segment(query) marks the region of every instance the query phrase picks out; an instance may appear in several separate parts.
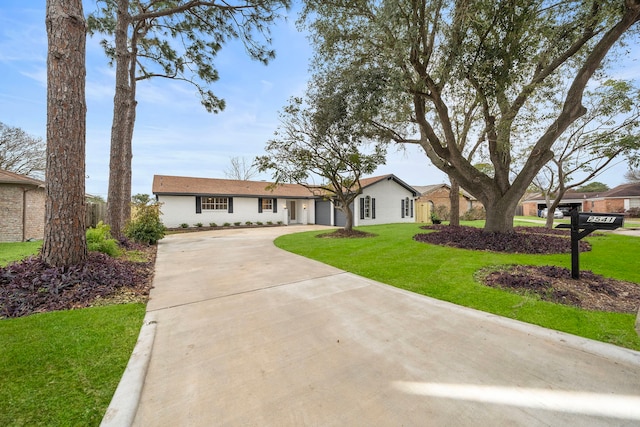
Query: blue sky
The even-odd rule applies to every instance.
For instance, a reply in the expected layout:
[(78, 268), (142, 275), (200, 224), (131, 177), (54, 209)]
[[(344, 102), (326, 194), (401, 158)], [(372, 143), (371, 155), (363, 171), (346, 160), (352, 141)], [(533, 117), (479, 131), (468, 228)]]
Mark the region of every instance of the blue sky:
[[(218, 114), (207, 113), (201, 105), (195, 89), (184, 83), (159, 79), (140, 82), (138, 86), (138, 107), (133, 142), (133, 176), (132, 193), (150, 193), (153, 174), (223, 178), (232, 157), (244, 157), (249, 160), (264, 153), (265, 144), (271, 138), (279, 123), (278, 114), (290, 96), (303, 95), (307, 83), (309, 62), (312, 52), (306, 37), (295, 28), (295, 11), (272, 29), (277, 58), (267, 66), (249, 59), (240, 43), (231, 43), (222, 48), (216, 62), (221, 79), (211, 87), (217, 96), (226, 99), (226, 109)], [(10, 126), (16, 126), (35, 136), (46, 137), (46, 63), (47, 47), (44, 0), (2, 0), (0, 11), (0, 121)], [(109, 144), (113, 108), (114, 69), (109, 66), (99, 43), (100, 37), (87, 38), (87, 69), (86, 98), (87, 104), (86, 193), (106, 197), (108, 184)], [(419, 147), (408, 147), (404, 153), (391, 148), (386, 164), (378, 169), (374, 175), (392, 173), (412, 185), (426, 185), (448, 182), (446, 176), (433, 166)], [(612, 187), (622, 183), (626, 167), (623, 163), (596, 179)], [(95, 1), (84, 1), (85, 15), (95, 8)], [(270, 180), (270, 174), (266, 173), (253, 178)], [(634, 72), (626, 78), (637, 76)]]

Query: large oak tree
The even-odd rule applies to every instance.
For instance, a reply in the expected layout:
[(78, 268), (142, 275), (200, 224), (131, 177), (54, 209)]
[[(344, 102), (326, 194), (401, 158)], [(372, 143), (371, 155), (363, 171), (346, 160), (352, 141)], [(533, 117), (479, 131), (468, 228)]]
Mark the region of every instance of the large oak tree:
[(265, 63), (274, 57), (274, 51), (269, 48), (269, 25), (279, 18), (278, 10), (289, 5), (290, 0), (215, 1), (199, 0), (98, 0), (99, 10), (88, 17), (89, 30), (92, 34), (101, 33), (113, 37), (101, 41), (106, 53), (116, 68), (114, 108), (111, 136), (110, 169), (106, 221), (110, 224), (112, 234), (116, 237), (121, 237), (126, 223), (130, 218), (132, 143), (137, 106), (136, 95), (137, 82), (156, 77), (186, 82), (195, 86), (207, 111), (216, 113), (224, 109), (224, 101), (216, 96), (209, 88), (212, 83), (218, 80), (218, 73), (214, 65), (216, 54), (229, 39), (241, 39), (250, 57)]
[[(316, 64), (323, 73), (334, 75), (366, 74), (374, 71), (385, 75), (384, 101), (376, 113), (365, 118), (380, 135), (402, 143), (419, 144), (433, 164), (452, 178), (482, 202), (487, 212), (485, 231), (506, 232), (512, 230), (516, 205), (541, 168), (553, 157), (551, 147), (567, 128), (587, 111), (582, 102), (583, 92), (606, 63), (607, 56), (628, 37), (637, 44), (637, 25), (640, 15), (640, 0), (601, 0), (550, 2), (542, 0), (515, 0), (499, 1), (477, 0), (309, 0), (303, 18), (311, 32), (317, 53)], [(473, 166), (480, 160), (468, 157), (471, 148), (492, 163), (490, 175)], [(530, 148), (520, 170), (514, 170), (513, 154), (523, 143)], [(563, 91), (564, 97), (559, 107), (549, 101), (550, 95)], [(543, 131), (533, 134), (528, 124), (541, 122), (545, 118)], [(460, 135), (477, 137), (478, 145), (463, 144)], [(616, 65), (624, 66), (622, 55)], [(465, 128), (467, 117), (472, 122)]]
[[(256, 165), (261, 172), (271, 170), (276, 185), (286, 182), (303, 185), (319, 196), (332, 200), (337, 208), (345, 214), (345, 231), (353, 231), (353, 202), (362, 192), (361, 178), (365, 175), (373, 173), (379, 165), (384, 164), (386, 152), (386, 143), (375, 143), (369, 140), (364, 130), (355, 118), (364, 112), (354, 112), (358, 105), (350, 94), (343, 91), (340, 85), (334, 85), (334, 81), (328, 80), (316, 86), (310, 86), (305, 102), (300, 98), (292, 98), (281, 114), (281, 123), (273, 139), (268, 142), (265, 150), (267, 154), (256, 158)], [(360, 81), (360, 94), (367, 97), (370, 92), (371, 85)]]

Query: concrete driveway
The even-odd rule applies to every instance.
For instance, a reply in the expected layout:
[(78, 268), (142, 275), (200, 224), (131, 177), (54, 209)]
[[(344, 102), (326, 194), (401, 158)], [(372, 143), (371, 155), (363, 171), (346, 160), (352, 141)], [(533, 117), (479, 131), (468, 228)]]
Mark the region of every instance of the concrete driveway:
[(640, 353), (533, 326), (406, 292), (278, 249), (271, 243), (277, 235), (320, 228), (316, 226), (292, 226), (288, 227), (215, 231), (171, 235), (160, 242), (154, 284), (147, 310), (147, 323), (155, 328), (155, 336), (134, 422), (135, 426), (574, 426), (640, 425)]

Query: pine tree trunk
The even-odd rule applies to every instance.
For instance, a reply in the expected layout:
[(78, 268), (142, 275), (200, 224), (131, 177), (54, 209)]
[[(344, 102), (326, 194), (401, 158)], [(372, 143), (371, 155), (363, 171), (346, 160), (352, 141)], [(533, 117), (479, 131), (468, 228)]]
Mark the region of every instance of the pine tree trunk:
[(45, 263), (58, 267), (80, 264), (86, 259), (85, 200), (85, 136), (86, 116), (85, 89), (86, 72), (85, 65), (86, 33), (85, 22), (81, 0), (48, 0), (46, 6), (46, 23), (48, 39), (47, 76), (47, 144), (45, 227), (42, 256)]
[[(131, 109), (136, 107), (132, 105), (132, 91), (130, 75), (131, 56), (128, 47), (128, 38), (127, 31), (129, 23), (129, 0), (118, 0), (118, 11), (115, 35), (116, 59), (116, 82), (114, 100), (114, 109), (111, 136), (109, 178), (106, 221), (111, 226), (111, 233), (114, 238), (119, 239), (123, 237), (125, 223), (127, 219), (125, 215), (131, 198), (125, 195), (130, 194), (131, 174), (130, 146), (132, 134)], [(130, 185), (127, 193), (126, 185)]]

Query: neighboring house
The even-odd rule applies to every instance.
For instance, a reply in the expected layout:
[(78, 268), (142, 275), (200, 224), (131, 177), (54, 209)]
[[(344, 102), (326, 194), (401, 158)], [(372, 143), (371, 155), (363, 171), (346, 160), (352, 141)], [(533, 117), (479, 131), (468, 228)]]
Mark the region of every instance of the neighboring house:
[(19, 242), (31, 239), (42, 239), (44, 235), (45, 203), (45, 195), (44, 182), (30, 177), (3, 170), (0, 170), (0, 242)]
[[(583, 212), (623, 213), (632, 208), (640, 208), (640, 183), (630, 183), (620, 185), (610, 190), (603, 192), (593, 192), (585, 193), (568, 190), (558, 205), (558, 209), (567, 212), (574, 207)], [(522, 203), (523, 207), (523, 215), (528, 216), (538, 216), (540, 211), (547, 207), (544, 196), (540, 194), (536, 194), (526, 200)]]
[[(420, 195), (416, 202), (418, 211), (417, 222), (429, 222), (431, 212), (433, 212), (435, 207), (441, 205), (446, 206), (449, 210), (451, 209), (450, 194), (451, 187), (446, 184), (435, 184), (437, 185), (419, 186), (412, 187), (420, 192)], [(475, 207), (481, 207), (482, 205), (475, 197), (463, 189), (460, 189), (459, 200), (459, 213), (461, 215)]]
[[(152, 191), (158, 201), (162, 203), (162, 220), (166, 227), (179, 227), (183, 222), (191, 226), (200, 222), (206, 226), (213, 222), (217, 225), (252, 222), (294, 224), (318, 224), (344, 226), (344, 215), (336, 209), (332, 201), (323, 199), (320, 191), (312, 191), (299, 184), (284, 184), (269, 188), (272, 183), (261, 181), (245, 181), (235, 180), (154, 175)], [(418, 192), (393, 175), (387, 175), (379, 177), (361, 179), (363, 193), (355, 199), (354, 226), (400, 222), (414, 222), (414, 200)]]

